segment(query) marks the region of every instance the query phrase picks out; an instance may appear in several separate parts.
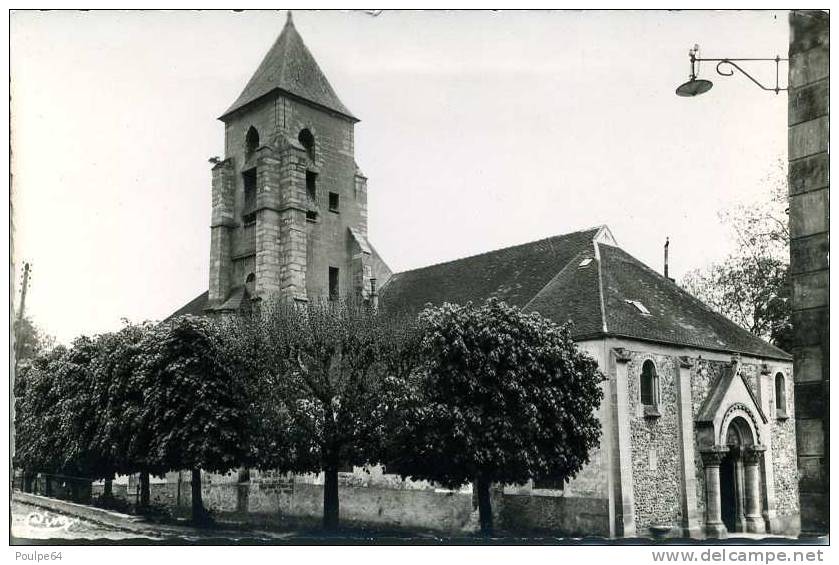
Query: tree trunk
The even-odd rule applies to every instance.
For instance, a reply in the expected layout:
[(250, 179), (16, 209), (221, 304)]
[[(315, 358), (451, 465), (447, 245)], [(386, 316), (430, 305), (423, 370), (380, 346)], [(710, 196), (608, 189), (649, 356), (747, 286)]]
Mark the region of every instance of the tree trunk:
[(104, 484), (103, 498), (108, 499), (113, 498), (113, 475), (112, 475), (105, 479)]
[(49, 474), (45, 475), (45, 495), (49, 497), (50, 496), (52, 496), (53, 492), (52, 484), (52, 480), (51, 476)]
[(191, 474), (192, 521), (195, 524), (201, 525), (206, 523), (208, 518), (207, 513), (203, 505), (201, 485), (201, 470), (197, 468), (193, 468)]
[(337, 464), (329, 464), (324, 471), (325, 478), (324, 483), (324, 491), (323, 524), (324, 530), (331, 531), (337, 530), (339, 523), (339, 506), (338, 473)]
[(477, 482), (478, 502), (481, 534), (486, 537), (491, 537), (493, 534), (493, 520), (491, 504), (490, 491), (491, 481), (485, 478), (479, 478)]
[(249, 502), (250, 478), (250, 470), (242, 466), (238, 471), (237, 492), (237, 512), (244, 513), (248, 512)]
[(149, 475), (148, 471), (144, 470), (140, 472), (139, 480), (140, 484), (140, 497), (139, 506), (144, 509), (149, 507), (150, 499), (150, 484)]

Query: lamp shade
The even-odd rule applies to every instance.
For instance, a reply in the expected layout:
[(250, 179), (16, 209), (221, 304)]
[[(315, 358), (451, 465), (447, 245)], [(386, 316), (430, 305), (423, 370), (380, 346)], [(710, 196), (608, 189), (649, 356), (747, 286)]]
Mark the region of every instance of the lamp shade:
[(704, 93), (708, 91), (712, 88), (713, 84), (711, 81), (700, 79), (692, 79), (678, 87), (675, 92), (678, 96), (687, 97), (693, 97)]

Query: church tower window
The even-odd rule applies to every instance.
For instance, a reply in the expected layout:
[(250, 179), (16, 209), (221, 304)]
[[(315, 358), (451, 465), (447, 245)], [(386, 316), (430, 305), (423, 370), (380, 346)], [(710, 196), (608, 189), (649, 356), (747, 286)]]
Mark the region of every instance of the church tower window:
[(337, 213), (339, 212), (339, 194), (334, 192), (329, 192), (329, 211)]
[(256, 150), (259, 146), (259, 134), (257, 130), (252, 126), (248, 130), (246, 134), (245, 143), (245, 152), (246, 158), (249, 158)]
[(306, 171), (306, 183), (307, 195), (311, 203), (317, 203), (317, 173), (310, 171)]
[(658, 411), (659, 399), (659, 380), (654, 363), (650, 360), (646, 360), (643, 365), (640, 380), (640, 394), (645, 416), (655, 416), (659, 415)]
[(244, 223), (251, 223), (255, 221), (256, 197), (257, 180), (256, 169), (254, 168), (242, 173), (244, 193), (243, 214), (243, 219)]
[(775, 404), (776, 418), (781, 419), (787, 418), (787, 411), (785, 378), (782, 372), (778, 372), (775, 377)]
[(298, 136), (298, 140), (302, 146), (303, 146), (311, 160), (315, 160), (315, 140), (314, 136), (308, 128), (301, 130)]

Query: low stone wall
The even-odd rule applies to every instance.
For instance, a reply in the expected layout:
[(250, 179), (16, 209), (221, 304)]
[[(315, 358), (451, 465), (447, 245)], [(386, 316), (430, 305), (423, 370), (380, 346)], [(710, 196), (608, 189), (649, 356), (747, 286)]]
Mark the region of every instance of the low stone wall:
[[(339, 482), (340, 518), (342, 522), (380, 527), (460, 533), (477, 529), (479, 520), (471, 488), (456, 491), (437, 489), (427, 483), (404, 481), (392, 475), (342, 474)], [(323, 509), (323, 484), (318, 475), (298, 476), (279, 474), (254, 473), (250, 481), (237, 483), (235, 473), (224, 475), (206, 474), (202, 480), (202, 496), (205, 507), (219, 519), (245, 522), (256, 525), (316, 525), (321, 521)], [(540, 532), (555, 535), (609, 535), (608, 503), (605, 499), (573, 496), (543, 496), (527, 494), (504, 494), (498, 489), (493, 492), (493, 509), (498, 527), (511, 532), (522, 533)], [(151, 503), (177, 509), (187, 515), (191, 505), (190, 473), (169, 473), (166, 482), (150, 484)], [(132, 489), (121, 489), (114, 485), (114, 495), (133, 501), (136, 496)]]
[(610, 537), (608, 500), (599, 498), (554, 496), (540, 496), (516, 494), (503, 494), (500, 514), (500, 526), (512, 532), (538, 532), (569, 536), (595, 536)]
[[(339, 490), (340, 519), (347, 522), (391, 527), (459, 532), (468, 527), (473, 511), (472, 492), (425, 489), (398, 488), (374, 486), (354, 486), (342, 484)], [(256, 480), (239, 483), (214, 474), (202, 479), (202, 496), (205, 507), (220, 518), (227, 518), (259, 524), (286, 524), (292, 522), (319, 522), (323, 512), (323, 485), (304, 481), (303, 477), (263, 476)], [(180, 509), (185, 513), (189, 511), (191, 504), (191, 487), (188, 476), (184, 473), (179, 484), (177, 479), (150, 485), (150, 502), (154, 504)], [(115, 488), (114, 495), (133, 501), (137, 493)]]

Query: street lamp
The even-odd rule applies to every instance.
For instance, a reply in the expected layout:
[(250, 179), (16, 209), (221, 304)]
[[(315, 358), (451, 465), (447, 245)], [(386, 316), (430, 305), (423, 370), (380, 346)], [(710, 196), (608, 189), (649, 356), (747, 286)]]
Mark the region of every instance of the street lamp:
[[(781, 61), (789, 61), (778, 56), (774, 58), (734, 58), (712, 59), (698, 57), (700, 47), (696, 44), (689, 52), (691, 68), (689, 80), (678, 87), (675, 92), (678, 96), (693, 97), (709, 91), (713, 85), (711, 81), (697, 78), (697, 69), (702, 61), (717, 62), (716, 69), (717, 73), (722, 76), (732, 76), (735, 70), (739, 71), (764, 91), (774, 91), (777, 95), (781, 90), (786, 92), (787, 88), (779, 88), (779, 65)], [(748, 61), (774, 61), (776, 66), (776, 83), (774, 88), (764, 86), (735, 62)]]

